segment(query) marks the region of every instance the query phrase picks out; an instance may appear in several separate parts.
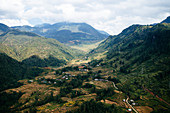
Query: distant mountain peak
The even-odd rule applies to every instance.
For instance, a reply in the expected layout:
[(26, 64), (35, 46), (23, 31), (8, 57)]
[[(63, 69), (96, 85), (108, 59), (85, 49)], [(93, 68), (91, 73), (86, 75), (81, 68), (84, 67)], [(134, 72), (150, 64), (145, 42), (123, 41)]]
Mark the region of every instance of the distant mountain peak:
[(169, 15), (166, 19), (161, 22), (162, 23), (170, 23), (170, 17)]
[(0, 23), (0, 32), (3, 32), (1, 33), (6, 32), (10, 29), (10, 28), (6, 25), (2, 23)]
[[(68, 22), (58, 22), (60, 23), (51, 24), (47, 24), (47, 23), (35, 26), (36, 27), (31, 27), (17, 26), (12, 28), (14, 28), (21, 29), (19, 30), (33, 32), (41, 36), (43, 36), (47, 38), (52, 38), (57, 40), (62, 43), (70, 44), (71, 45), (84, 44), (95, 43), (100, 41), (108, 37), (108, 35), (106, 33), (102, 32), (102, 33), (97, 30), (90, 25), (86, 23), (82, 23)], [(74, 43), (69, 43), (71, 42), (76, 42)], [(77, 41), (78, 39), (78, 43)]]

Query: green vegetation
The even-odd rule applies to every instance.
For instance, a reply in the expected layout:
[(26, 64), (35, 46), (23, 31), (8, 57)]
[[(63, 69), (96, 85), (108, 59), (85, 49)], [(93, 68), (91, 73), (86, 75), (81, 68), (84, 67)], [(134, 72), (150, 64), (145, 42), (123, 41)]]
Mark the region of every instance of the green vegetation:
[(31, 66), (43, 67), (54, 66), (58, 67), (63, 65), (67, 63), (66, 62), (65, 60), (60, 60), (52, 56), (50, 56), (47, 58), (42, 59), (35, 55), (33, 56), (29, 57), (31, 58), (25, 59), (21, 62), (26, 65)]
[(19, 93), (13, 92), (9, 94), (4, 92), (1, 92), (0, 95), (0, 101), (1, 99), (0, 104), (0, 112), (3, 113), (15, 112), (11, 109), (9, 108), (13, 105), (16, 107), (20, 106), (20, 104), (18, 104), (18, 100), (22, 95), (22, 94), (20, 91)]
[(17, 87), (23, 84), (16, 82), (19, 80), (27, 78), (31, 78), (30, 79), (35, 77), (39, 75), (39, 74), (43, 72), (43, 70), (35, 67), (28, 67), (24, 65), (23, 65), (19, 62), (9, 57), (5, 54), (4, 53), (0, 53), (0, 81), (1, 79), (0, 84), (1, 84), (0, 87), (0, 91), (1, 91), (5, 89)]
[[(127, 99), (132, 106), (137, 106), (139, 110), (148, 108), (149, 112), (153, 110), (153, 113), (162, 112), (169, 112), (170, 94), (169, 82), (170, 80), (170, 35), (170, 24), (166, 23), (153, 25), (133, 25), (123, 31), (119, 35), (111, 36), (100, 44), (85, 57), (81, 60), (93, 59), (92, 61), (78, 65), (70, 63), (66, 66), (67, 60), (75, 58), (74, 50), (68, 48), (57, 42), (52, 39), (47, 39), (39, 36), (33, 33), (23, 32), (16, 30), (7, 31), (0, 36), (1, 46), (0, 52), (5, 52), (11, 55), (18, 56), (14, 58), (22, 59), (27, 56), (30, 56), (20, 62), (15, 60), (3, 53), (0, 53), (0, 77), (1, 81), (0, 94), (0, 99), (2, 99), (0, 111), (7, 112), (17, 112), (21, 110), (23, 112), (36, 112), (37, 110), (41, 112), (53, 112), (86, 113), (97, 112), (102, 113), (125, 112), (126, 104), (125, 100)], [(73, 33), (79, 30), (77, 26), (74, 30), (67, 26), (60, 28), (60, 30), (71, 29)], [(32, 50), (31, 46), (35, 46), (39, 40), (43, 44), (51, 44), (47, 46), (38, 44), (37, 48)], [(23, 86), (19, 88), (22, 84), (17, 82), (18, 80), (26, 78), (35, 80), (22, 80)], [(16, 91), (21, 93), (11, 92), (16, 89), (5, 90), (8, 94), (2, 90), (19, 87)], [(12, 100), (11, 103), (2, 104), (9, 99), (8, 98)], [(23, 47), (24, 51), (30, 49), (32, 52), (28, 51), (23, 54)], [(39, 67), (46, 67), (47, 70), (43, 70)], [(45, 54), (39, 54), (43, 51), (49, 53)], [(88, 31), (85, 27), (81, 29)], [(58, 67), (58, 66), (66, 65), (63, 67)], [(29, 47), (25, 50), (25, 46)], [(38, 47), (38, 51), (34, 52)], [(24, 43), (24, 47), (21, 43)], [(41, 76), (37, 76), (40, 74), (41, 72)], [(44, 47), (49, 49), (44, 49)]]
[(5, 53), (11, 57), (19, 61), (21, 61), (30, 57), (34, 55), (36, 55), (40, 57), (42, 59), (46, 58), (47, 60), (51, 55), (59, 60), (70, 60), (82, 54), (82, 52), (74, 49), (68, 48), (70, 47), (65, 46), (54, 39), (49, 39), (42, 37), (41, 37), (36, 34), (28, 32), (22, 32), (18, 30), (8, 30), (10, 31), (3, 33), (5, 34), (0, 35), (0, 51)]
[[(102, 67), (112, 67), (113, 73), (118, 77), (114, 81), (110, 76), (108, 79), (117, 83), (118, 88), (131, 98), (139, 101), (141, 96), (147, 96), (148, 92), (143, 89), (146, 88), (150, 91), (154, 93), (154, 97), (156, 95), (169, 103), (170, 103), (170, 99), (169, 95), (170, 91), (169, 86), (170, 76), (169, 78), (170, 72), (170, 52), (169, 54), (170, 48), (170, 24), (158, 24), (154, 26), (150, 26), (134, 25), (122, 31), (123, 32), (116, 36), (111, 36), (97, 47), (97, 48), (90, 52), (89, 57), (93, 57), (99, 53), (106, 51), (106, 57), (100, 60), (94, 60), (90, 62), (91, 66), (96, 67), (97, 65), (101, 65)], [(162, 110), (164, 106), (167, 110), (168, 106), (164, 105), (160, 105)], [(150, 106), (153, 108), (161, 109), (158, 106)], [(104, 63), (106, 65), (102, 66)], [(117, 81), (118, 78), (118, 83)]]
[(102, 42), (103, 42), (103, 40), (96, 43), (90, 44), (84, 44), (74, 45), (70, 45), (71, 48), (77, 49), (83, 51), (87, 53), (94, 49)]

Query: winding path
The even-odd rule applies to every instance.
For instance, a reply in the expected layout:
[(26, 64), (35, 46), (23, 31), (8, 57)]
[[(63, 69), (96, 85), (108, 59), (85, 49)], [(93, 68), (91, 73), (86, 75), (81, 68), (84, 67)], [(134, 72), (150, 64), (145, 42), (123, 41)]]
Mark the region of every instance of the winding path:
[(114, 87), (116, 88), (114, 89), (118, 89), (115, 84), (116, 83), (112, 82)]

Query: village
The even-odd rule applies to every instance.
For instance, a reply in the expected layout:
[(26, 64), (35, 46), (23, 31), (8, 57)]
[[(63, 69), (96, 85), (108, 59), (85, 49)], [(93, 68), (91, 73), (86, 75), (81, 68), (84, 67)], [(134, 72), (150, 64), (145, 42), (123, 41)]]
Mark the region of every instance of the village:
[[(69, 104), (65, 103), (65, 104), (68, 107), (72, 108), (73, 105), (69, 102), (74, 103), (75, 103), (74, 100), (80, 96), (84, 97), (80, 99), (79, 102), (83, 101), (81, 100), (93, 99), (99, 96), (93, 94), (96, 92), (91, 90), (97, 89), (96, 91), (105, 88), (103, 89), (107, 88), (112, 87), (114, 92), (117, 94), (113, 93), (114, 96), (119, 95), (119, 98), (111, 98), (103, 99), (106, 101), (102, 101), (100, 102), (105, 102), (109, 104), (116, 104), (116, 105), (124, 107), (127, 112), (131, 112), (133, 111), (137, 113), (139, 112), (133, 107), (138, 105), (138, 103), (133, 100), (126, 97), (123, 92), (119, 91), (119, 90), (115, 84), (119, 83), (117, 79), (115, 78), (109, 77), (109, 74), (112, 73), (108, 71), (110, 70), (101, 70), (101, 64), (97, 64), (94, 66), (93, 67), (88, 65), (89, 64), (83, 64), (79, 66), (74, 66), (72, 67), (70, 66), (55, 70), (53, 70), (50, 68), (44, 68), (48, 70), (48, 74), (45, 76), (40, 76), (33, 80), (28, 80), (28, 83), (32, 83), (36, 82), (39, 84), (43, 84), (48, 85), (52, 87), (67, 87), (67, 85), (71, 85), (72, 86), (71, 90), (73, 91), (69, 92), (67, 92), (68, 88), (65, 89), (67, 93), (61, 98), (68, 102)], [(75, 96), (70, 101), (70, 97), (73, 97), (73, 92), (74, 90), (78, 91)], [(92, 94), (93, 96), (86, 98), (86, 95), (90, 95)], [(62, 93), (60, 88), (60, 94)], [(65, 100), (66, 96), (68, 99)], [(77, 84), (78, 84), (78, 86), (74, 85)], [(79, 96), (77, 93), (80, 93)], [(71, 96), (69, 96), (70, 94), (71, 93)], [(82, 82), (77, 82), (80, 81)], [(136, 108), (139, 109), (138, 107)]]

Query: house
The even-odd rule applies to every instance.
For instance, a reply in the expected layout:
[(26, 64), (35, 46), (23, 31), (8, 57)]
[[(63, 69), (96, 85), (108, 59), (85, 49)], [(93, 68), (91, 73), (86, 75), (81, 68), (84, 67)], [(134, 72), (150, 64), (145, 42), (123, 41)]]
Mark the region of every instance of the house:
[(84, 68), (84, 66), (79, 66), (79, 68), (78, 66), (79, 70)]
[(134, 102), (135, 101), (131, 99), (130, 102)]
[(96, 67), (97, 65), (97, 67), (101, 65), (97, 64)]
[(49, 84), (51, 84), (51, 81), (48, 81)]
[(32, 80), (28, 80), (29, 83), (32, 83), (34, 81)]
[(129, 108), (128, 111), (132, 112), (131, 111), (133, 110)]
[(40, 82), (46, 84), (47, 82), (48, 81), (44, 80)]
[(84, 69), (84, 71), (88, 71), (88, 69)]
[(123, 102), (125, 102), (125, 99), (123, 99)]
[(136, 105), (136, 103), (132, 103), (132, 105)]

